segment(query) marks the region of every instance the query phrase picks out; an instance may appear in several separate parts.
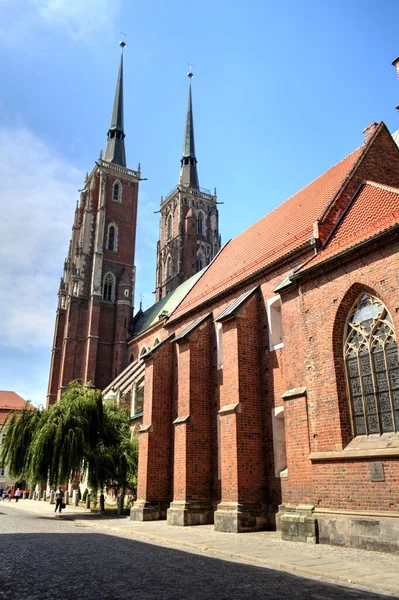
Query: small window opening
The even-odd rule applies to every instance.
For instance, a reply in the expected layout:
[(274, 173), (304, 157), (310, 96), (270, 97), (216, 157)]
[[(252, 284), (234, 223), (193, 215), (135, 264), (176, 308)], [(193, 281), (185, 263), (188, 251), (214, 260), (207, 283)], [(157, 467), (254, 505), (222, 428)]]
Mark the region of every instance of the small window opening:
[(269, 337), (269, 344), (270, 350), (275, 350), (279, 348), (283, 347), (283, 334), (281, 305), (281, 300), (280, 296), (276, 296), (268, 300), (267, 309), (268, 315)]
[(277, 477), (288, 476), (287, 467), (286, 444), (284, 412), (284, 407), (282, 406), (272, 409), (272, 420), (273, 442), (274, 463), (275, 475)]
[(217, 369), (222, 369), (223, 367), (223, 334), (222, 323), (217, 323), (216, 330), (217, 352)]

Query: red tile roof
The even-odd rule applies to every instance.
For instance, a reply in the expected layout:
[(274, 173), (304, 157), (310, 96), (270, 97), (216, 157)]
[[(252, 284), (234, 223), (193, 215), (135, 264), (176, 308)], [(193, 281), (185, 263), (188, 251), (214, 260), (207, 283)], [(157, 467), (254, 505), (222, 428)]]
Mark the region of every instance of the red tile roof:
[(363, 145), (297, 193), (228, 243), (217, 256), (171, 316), (171, 321), (198, 305), (216, 296), (270, 264), (310, 241), (314, 222), (319, 219), (342, 185), (354, 166), (364, 147)]
[(377, 235), (399, 223), (399, 189), (369, 181), (366, 181), (337, 228), (324, 248), (306, 264), (302, 271), (317, 265)]
[[(27, 401), (14, 392), (12, 391), (0, 391), (0, 426), (4, 423), (8, 415), (11, 410), (21, 410), (25, 405)], [(33, 407), (28, 402), (28, 406)]]
[(6, 409), (15, 410), (22, 409), (26, 403), (26, 400), (25, 400), (13, 391), (0, 391), (0, 409)]

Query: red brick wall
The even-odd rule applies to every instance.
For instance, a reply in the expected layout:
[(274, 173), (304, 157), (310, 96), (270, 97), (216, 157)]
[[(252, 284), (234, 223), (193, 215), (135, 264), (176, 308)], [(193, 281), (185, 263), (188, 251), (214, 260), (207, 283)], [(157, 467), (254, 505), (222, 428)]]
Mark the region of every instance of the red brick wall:
[(209, 349), (212, 324), (210, 318), (185, 340), (179, 344), (177, 417), (189, 417), (189, 421), (174, 425), (174, 500), (194, 501), (207, 503), (211, 503), (211, 494), (212, 468), (210, 439), (211, 435), (211, 395), (212, 383), (210, 369), (210, 358)]
[(173, 378), (172, 373), (172, 361), (173, 355), (171, 342), (166, 342), (163, 346), (147, 359), (145, 375), (144, 406), (143, 427), (151, 426), (151, 430), (140, 434), (138, 484), (138, 500), (145, 500), (149, 502), (171, 502), (173, 484), (172, 475), (172, 406), (173, 402), (172, 391)]
[[(343, 347), (345, 325), (350, 309), (361, 293), (369, 293), (381, 299), (390, 313), (397, 332), (399, 327), (399, 301), (397, 291), (399, 287), (398, 254), (399, 242), (395, 242), (363, 255), (359, 255), (349, 262), (301, 283), (298, 292), (283, 296), (283, 316), (292, 323), (286, 335), (285, 352), (287, 357), (285, 378), (288, 388), (294, 381), (296, 386), (303, 385), (307, 386), (307, 399), (289, 400), (285, 403), (289, 479), (284, 484), (283, 500), (293, 502), (314, 501), (319, 507), (353, 510), (365, 509), (387, 511), (399, 509), (399, 498), (395, 491), (399, 472), (399, 460), (380, 457), (354, 460), (349, 459), (311, 463), (306, 451), (299, 450), (309, 446), (311, 452), (331, 452), (340, 450), (348, 444), (353, 437), (346, 384)], [(368, 463), (377, 460), (383, 462), (386, 475), (386, 482), (371, 482), (368, 472)], [(303, 343), (303, 362), (294, 360), (300, 338)], [(300, 367), (303, 363), (303, 379), (300, 378)], [(308, 494), (303, 486), (303, 480), (309, 488)], [(311, 470), (311, 484), (308, 478)]]

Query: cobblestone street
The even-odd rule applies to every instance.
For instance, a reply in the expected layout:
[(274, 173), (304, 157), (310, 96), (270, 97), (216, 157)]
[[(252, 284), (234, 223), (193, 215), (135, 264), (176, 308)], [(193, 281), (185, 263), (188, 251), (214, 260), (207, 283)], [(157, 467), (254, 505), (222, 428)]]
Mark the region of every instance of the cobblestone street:
[(75, 521), (52, 516), (48, 505), (49, 516), (27, 512), (23, 508), (0, 503), (1, 558), (0, 567), (0, 598), (39, 600), (55, 599), (68, 600), (102, 599), (115, 600), (133, 597), (142, 599), (189, 600), (281, 599), (286, 598), (297, 600), (382, 599), (389, 596), (332, 584), (324, 581), (301, 577), (283, 572), (164, 547), (131, 539), (127, 530), (114, 532), (97, 522), (95, 528), (83, 520)]

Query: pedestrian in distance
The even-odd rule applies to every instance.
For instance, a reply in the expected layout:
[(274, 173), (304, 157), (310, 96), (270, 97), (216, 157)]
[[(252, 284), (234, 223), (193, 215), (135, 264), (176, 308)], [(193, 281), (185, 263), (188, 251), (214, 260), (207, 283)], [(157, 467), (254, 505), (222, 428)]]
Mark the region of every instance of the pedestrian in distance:
[(59, 508), (59, 512), (61, 515), (64, 494), (61, 488), (59, 487), (58, 487), (55, 494), (56, 501), (55, 514)]
[(1, 485), (0, 490), (0, 500), (4, 499), (3, 498), (4, 489)]
[(14, 496), (17, 503), (21, 495), (21, 491), (19, 487), (15, 490)]

